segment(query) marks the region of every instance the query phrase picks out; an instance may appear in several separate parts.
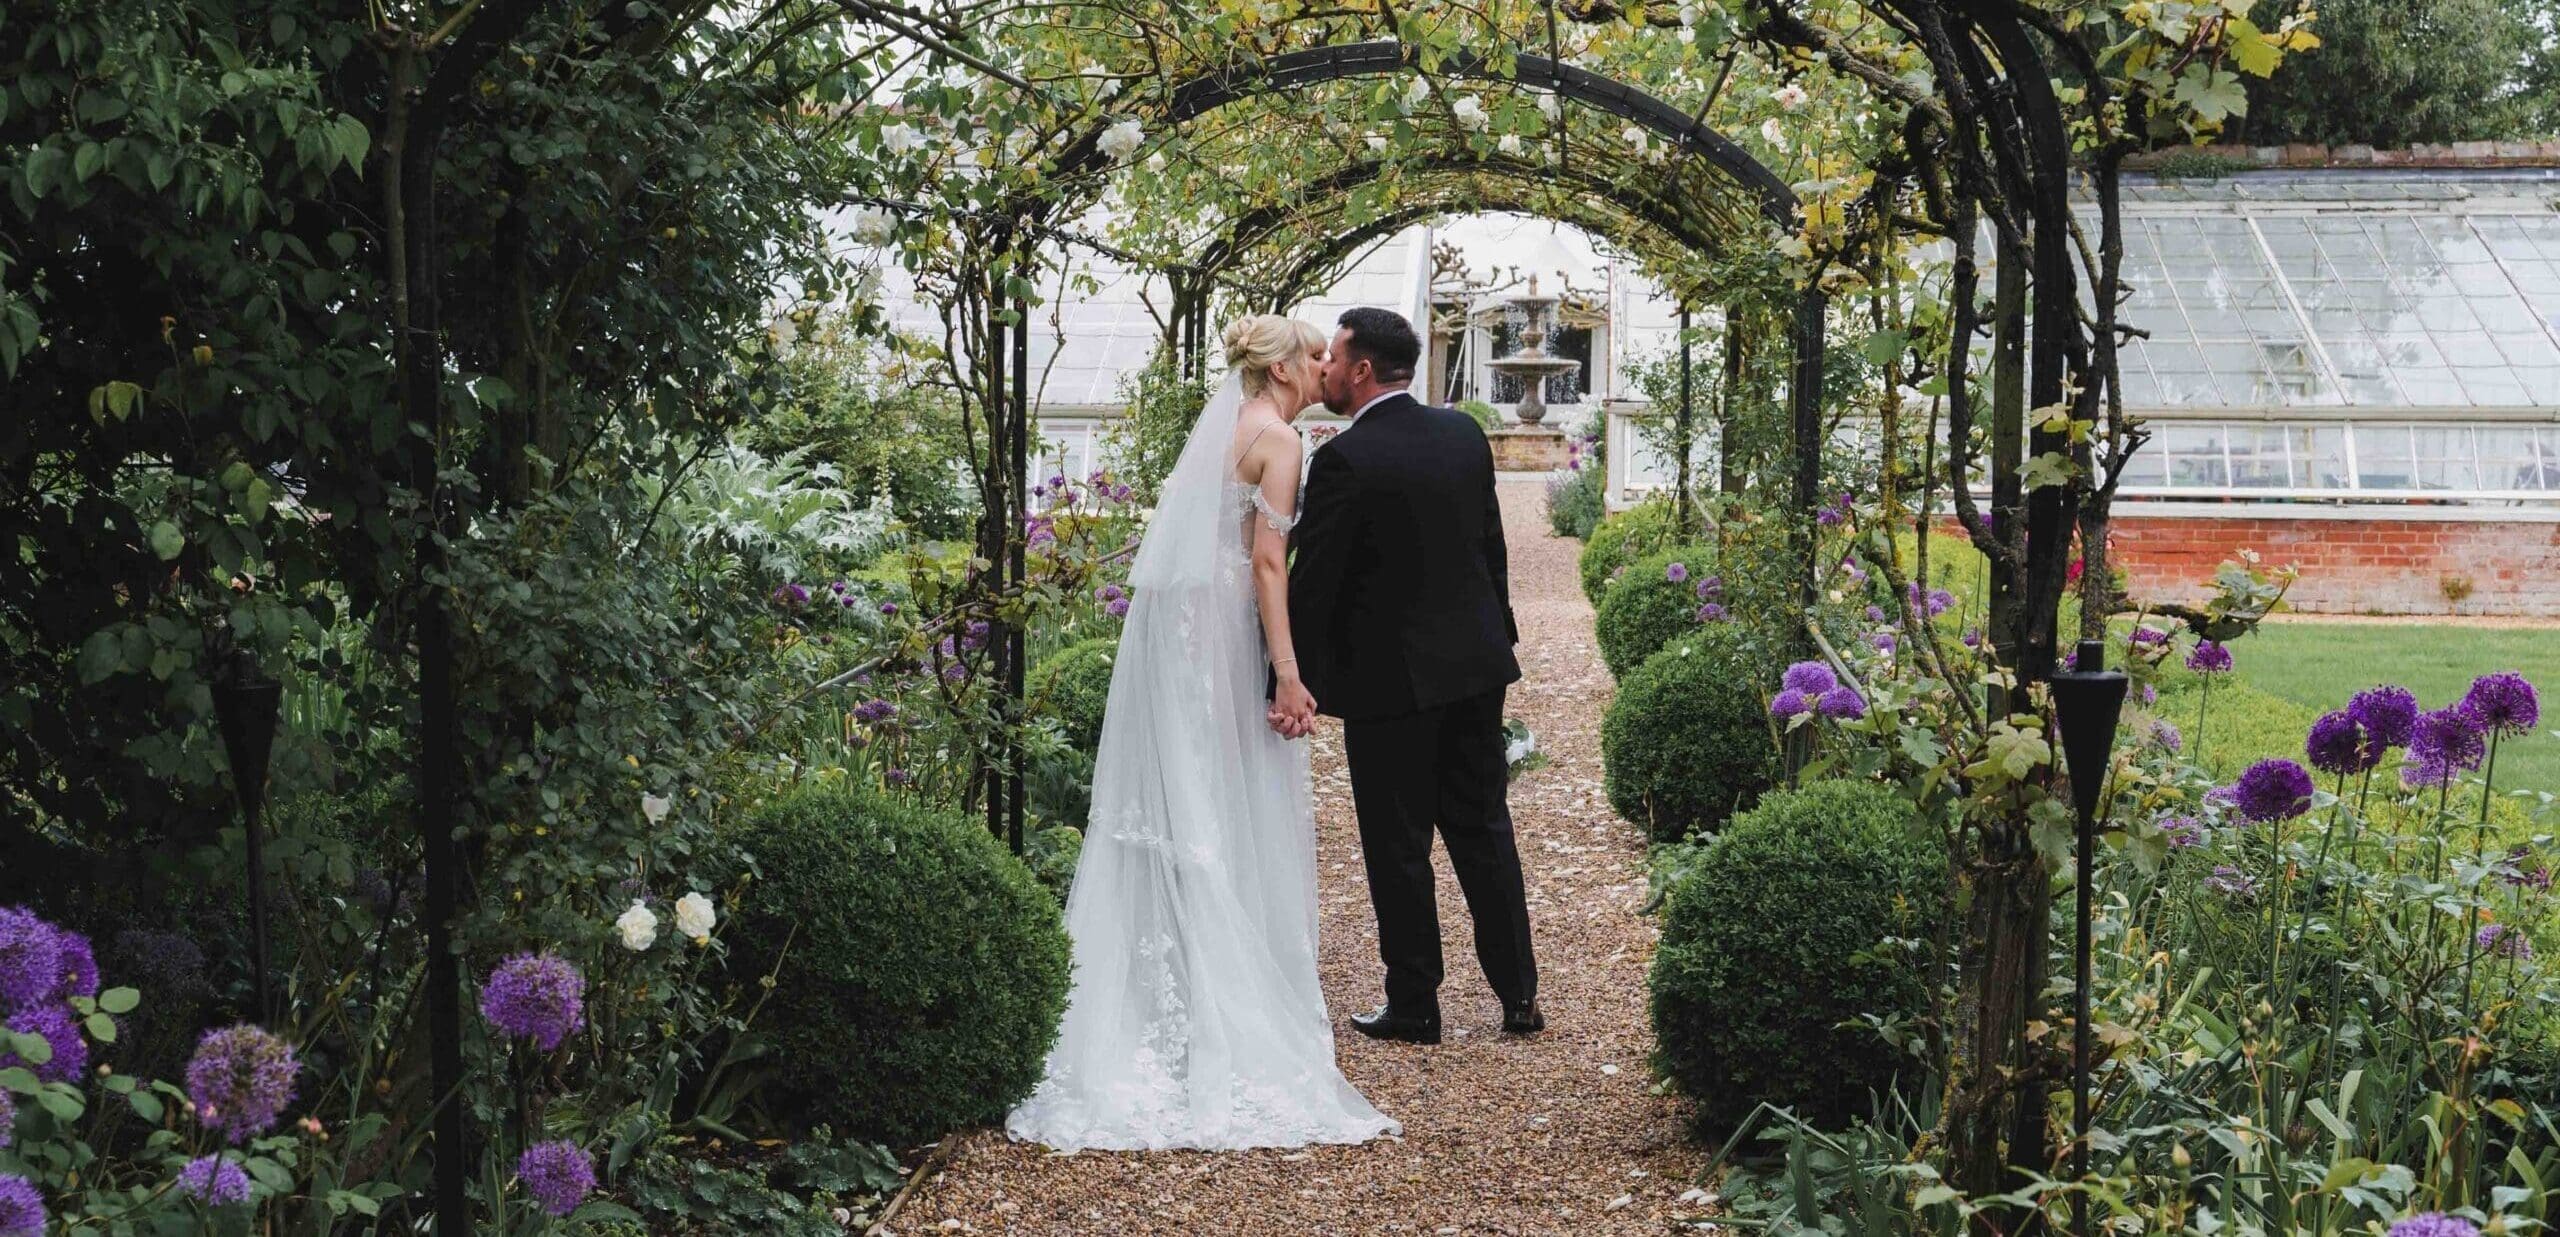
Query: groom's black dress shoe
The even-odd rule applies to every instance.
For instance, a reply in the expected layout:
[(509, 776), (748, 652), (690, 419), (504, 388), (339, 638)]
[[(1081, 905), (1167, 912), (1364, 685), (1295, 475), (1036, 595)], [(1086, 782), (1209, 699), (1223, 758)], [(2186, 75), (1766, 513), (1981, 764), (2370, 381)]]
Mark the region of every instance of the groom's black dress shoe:
[(1543, 1031), (1546, 1022), (1535, 998), (1518, 1004), (1505, 1002), (1502, 1029), (1505, 1034), (1528, 1035)]
[(1357, 1031), (1372, 1038), (1435, 1046), (1441, 1039), (1441, 1019), (1436, 1011), (1426, 1015), (1407, 1015), (1388, 1004), (1368, 1014), (1351, 1016), (1351, 1023)]

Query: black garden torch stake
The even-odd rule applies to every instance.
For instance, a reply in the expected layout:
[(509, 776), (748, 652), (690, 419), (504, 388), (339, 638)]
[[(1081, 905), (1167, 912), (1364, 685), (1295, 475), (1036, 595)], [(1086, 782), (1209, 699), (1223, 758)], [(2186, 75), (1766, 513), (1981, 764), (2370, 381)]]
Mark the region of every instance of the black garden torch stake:
[(246, 850), (248, 907), (251, 933), (254, 1000), (262, 1023), (275, 1015), (270, 990), (268, 913), (261, 820), (281, 696), (281, 683), (267, 676), (248, 653), (237, 653), (216, 675), (210, 690), (229, 760), (232, 784), (242, 812)]
[[(2073, 1069), (2074, 1105), (2073, 1173), (2084, 1181), (2089, 1173), (2092, 951), (2092, 875), (2094, 842), (2103, 786), (2112, 763), (2111, 750), (2129, 680), (2123, 672), (2104, 669), (2104, 641), (2080, 640), (2071, 670), (2052, 674), (2050, 682), (2077, 818), (2075, 895), (2076, 909)], [(2086, 1191), (2073, 1194), (2074, 1232), (2080, 1237), (2090, 1237)]]

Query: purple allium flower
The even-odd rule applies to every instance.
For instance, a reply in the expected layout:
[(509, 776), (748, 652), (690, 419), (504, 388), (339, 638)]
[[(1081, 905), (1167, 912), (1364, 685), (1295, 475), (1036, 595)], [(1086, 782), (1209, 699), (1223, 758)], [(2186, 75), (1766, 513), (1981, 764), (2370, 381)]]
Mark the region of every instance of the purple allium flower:
[(1116, 618), (1125, 617), (1130, 611), (1130, 600), (1124, 597), (1111, 600), (1104, 608), (1107, 615)]
[(0, 907), (0, 1012), (46, 1001), (58, 986), (62, 975), (59, 936), (54, 927), (23, 907)]
[(1817, 512), (1816, 519), (1818, 524), (1825, 527), (1836, 526), (1845, 518), (1844, 513), (1835, 508), (1826, 507), (1821, 509)]
[(0, 1237), (43, 1237), (48, 1223), (41, 1196), (27, 1179), (15, 1175), (0, 1175)]
[(878, 604), (879, 613), (885, 616), (896, 616), (900, 611), (898, 604), (893, 601), (884, 601)]
[(2250, 875), (2231, 865), (2218, 865), (2204, 883), (2208, 889), (2227, 897), (2244, 898), (2253, 896), (2257, 889), (2257, 883)]
[(1769, 704), (1769, 714), (1773, 720), (1784, 722), (1811, 711), (1815, 702), (1800, 690), (1786, 689), (1778, 693)]
[(1109, 496), (1112, 501), (1125, 504), (1131, 500), (1134, 495), (1134, 488), (1124, 482), (1110, 486), (1108, 492)]
[(1703, 601), (1719, 599), (1725, 586), (1720, 575), (1710, 575), (1698, 580), (1696, 587), (1697, 596)]
[(572, 964), (549, 951), (518, 954), (500, 963), (485, 980), (479, 1009), (492, 1025), (506, 1034), (532, 1039), (543, 1052), (551, 1051), (583, 1025), (584, 978)]
[(2475, 935), (2475, 945), (2492, 955), (2518, 960), (2529, 960), (2534, 956), (2531, 944), (2524, 934), (2504, 924), (2492, 923), (2481, 927)]
[(2170, 638), (2167, 631), (2144, 625), (2138, 625), (2132, 629), (2129, 638), (2129, 643), (2134, 646), (2158, 645), (2166, 643)]
[(2369, 739), (2383, 748), (2406, 746), (2413, 737), (2420, 710), (2414, 695), (2400, 686), (2384, 685), (2358, 692), (2349, 702), (2347, 710), (2364, 729)]
[(2467, 713), (2456, 706), (2420, 713), (2406, 747), (2407, 762), (2401, 772), (2405, 786), (2449, 786), (2463, 772), (2479, 768), (2485, 755), (2485, 735)]
[(976, 650), (984, 648), (988, 641), (991, 629), (986, 621), (972, 621), (965, 625), (960, 644), (963, 649)]
[(885, 699), (875, 698), (857, 705), (853, 711), (854, 717), (859, 721), (869, 724), (874, 724), (893, 718), (897, 712), (897, 706), (892, 702)]
[(1865, 701), (1855, 690), (1845, 685), (1840, 685), (1822, 693), (1816, 701), (1816, 709), (1825, 716), (1837, 720), (1853, 720), (1863, 717), (1867, 711)]
[(2179, 728), (2166, 720), (2154, 720), (2146, 730), (2145, 740), (2169, 754), (2178, 754), (2183, 748), (2183, 738)]
[(1898, 647), (1898, 642), (1894, 634), (1890, 632), (1877, 632), (1871, 638), (1871, 642), (1874, 648), (1880, 652), (1889, 654), (1895, 652)]
[(2152, 684), (2146, 683), (2142, 685), (2140, 698), (2143, 704), (2148, 705), (2156, 704), (2158, 697), (2157, 687)]
[[(129, 968), (141, 986), (164, 998), (190, 998), (208, 993), (203, 952), (192, 940), (180, 934), (150, 929), (127, 929), (119, 932), (113, 940), (113, 955)], [(358, 892), (373, 904), (378, 914), (389, 913), (393, 899), (392, 888), (379, 869), (366, 869), (371, 875), (371, 885), (366, 885), (360, 872)]]
[(177, 1192), (212, 1207), (232, 1206), (249, 1202), (252, 1184), (244, 1170), (218, 1153), (190, 1160), (180, 1171), (176, 1186)]
[(2392, 1225), (2387, 1232), (2386, 1237), (2481, 1237), (2477, 1226), (2464, 1219), (2439, 1212), (2427, 1212), (2413, 1215)]
[(894, 767), (887, 770), (884, 776), (885, 780), (889, 785), (902, 787), (910, 785), (915, 781), (915, 775), (907, 769)]
[(2213, 675), (2229, 672), (2233, 667), (2233, 658), (2227, 646), (2215, 641), (2203, 640), (2188, 654), (2185, 663), (2187, 668), (2200, 674)]
[(2539, 719), (2538, 696), (2532, 684), (2519, 673), (2504, 671), (2482, 675), (2475, 680), (2458, 706), (2483, 729), (2513, 735), (2528, 734)]
[(41, 1082), (70, 1082), (84, 1072), (88, 1063), (89, 1047), (81, 1032), (79, 1017), (66, 1005), (41, 1005), (23, 1009), (8, 1019), (6, 1028), (15, 1033), (40, 1037), (51, 1047), (50, 1059), (41, 1065), (24, 1062), (13, 1052), (0, 1051), (0, 1068), (25, 1064)]
[(16, 1111), (14, 1095), (4, 1088), (0, 1088), (0, 1149), (5, 1149), (13, 1142)]
[(1726, 608), (1719, 602), (1707, 602), (1698, 606), (1694, 612), (1693, 617), (1696, 622), (1703, 624), (1721, 621), (1726, 617)]
[(1887, 616), (1880, 606), (1872, 605), (1866, 606), (1865, 615), (1869, 621), (1881, 623), (1887, 621)]
[(2341, 710), (2327, 713), (2315, 721), (2309, 729), (2305, 743), (2306, 757), (2313, 768), (2335, 775), (2354, 775), (2374, 767), (2382, 754), (2380, 749), (2369, 742), (2363, 728), (2348, 711)]
[(805, 587), (796, 583), (786, 583), (776, 588), (772, 595), (773, 602), (786, 608), (796, 608), (806, 604), (809, 599), (809, 592)]
[(1838, 686), (1838, 680), (1830, 667), (1820, 661), (1808, 660), (1792, 664), (1783, 672), (1782, 685), (1810, 696), (1819, 696)]
[(2308, 810), (2315, 788), (2311, 774), (2300, 765), (2288, 759), (2270, 759), (2257, 762), (2245, 770), (2231, 789), (2231, 802), (2241, 816), (2253, 822), (2270, 823), (2297, 817)]
[(1687, 582), (1689, 572), (1685, 563), (1675, 561), (1668, 564), (1665, 569), (1665, 580), (1675, 584)]
[(1955, 597), (1950, 591), (1943, 589), (1931, 589), (1925, 597), (1925, 612), (1932, 617), (1942, 614), (1955, 605)]
[(545, 1212), (555, 1218), (568, 1216), (597, 1184), (592, 1156), (572, 1142), (562, 1140), (537, 1143), (525, 1148), (517, 1163), (517, 1175)]
[(2510, 870), (2503, 878), (2508, 884), (2520, 887), (2548, 890), (2553, 886), (2553, 874), (2548, 866), (2534, 863), (2535, 853), (2529, 845), (2518, 844), (2510, 849), (2505, 858), (2505, 866)]
[(95, 997), (100, 989), (100, 975), (90, 938), (80, 933), (62, 930), (57, 935), (61, 966), (61, 982), (54, 994), (55, 999), (66, 1000), (74, 996)]
[(293, 1050), (281, 1039), (257, 1026), (244, 1024), (205, 1033), (186, 1071), (188, 1095), (204, 1125), (220, 1132), (235, 1145), (271, 1128), (293, 1098), (299, 1065)]
[(1119, 584), (1113, 583), (1102, 585), (1095, 593), (1097, 600), (1106, 602), (1120, 599), (1125, 593)]
[(2187, 849), (2202, 845), (2205, 839), (2205, 831), (2201, 823), (2191, 817), (2179, 816), (2164, 819), (2159, 824), (2168, 846), (2178, 849)]
[(1961, 635), (1961, 643), (1966, 647), (1972, 649), (1978, 649), (1982, 646), (1983, 640), (1982, 633), (1977, 629), (1969, 629)]
[(1870, 577), (1868, 572), (1857, 562), (1853, 559), (1843, 559), (1843, 568), (1853, 585), (1863, 585), (1867, 583)]

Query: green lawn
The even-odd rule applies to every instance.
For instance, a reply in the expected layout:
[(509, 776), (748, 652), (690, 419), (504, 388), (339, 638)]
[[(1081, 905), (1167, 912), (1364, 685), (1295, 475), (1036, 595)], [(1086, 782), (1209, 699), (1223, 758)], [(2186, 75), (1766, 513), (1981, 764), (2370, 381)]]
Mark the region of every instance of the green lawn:
[(2476, 675), (2497, 670), (2521, 671), (2546, 695), (2545, 727), (2532, 737), (2501, 744), (2499, 786), (2560, 791), (2560, 741), (2550, 731), (2560, 724), (2560, 663), (2560, 629), (2486, 629), (2457, 623), (2414, 621), (2405, 624), (2325, 623), (2307, 619), (2270, 622), (2232, 645), (2238, 674), (2247, 684), (2317, 712), (2341, 707), (2353, 693), (2379, 683), (2396, 683), (2414, 691), (2423, 707), (2436, 708), (2457, 701)]

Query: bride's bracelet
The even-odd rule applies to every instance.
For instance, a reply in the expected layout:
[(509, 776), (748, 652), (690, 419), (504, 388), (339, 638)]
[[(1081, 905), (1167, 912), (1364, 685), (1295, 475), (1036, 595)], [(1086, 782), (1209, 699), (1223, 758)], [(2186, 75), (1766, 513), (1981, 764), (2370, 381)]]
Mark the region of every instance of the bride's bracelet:
[(1272, 667), (1275, 671), (1282, 665), (1296, 663), (1299, 659), (1293, 656), (1276, 660), (1271, 663)]

